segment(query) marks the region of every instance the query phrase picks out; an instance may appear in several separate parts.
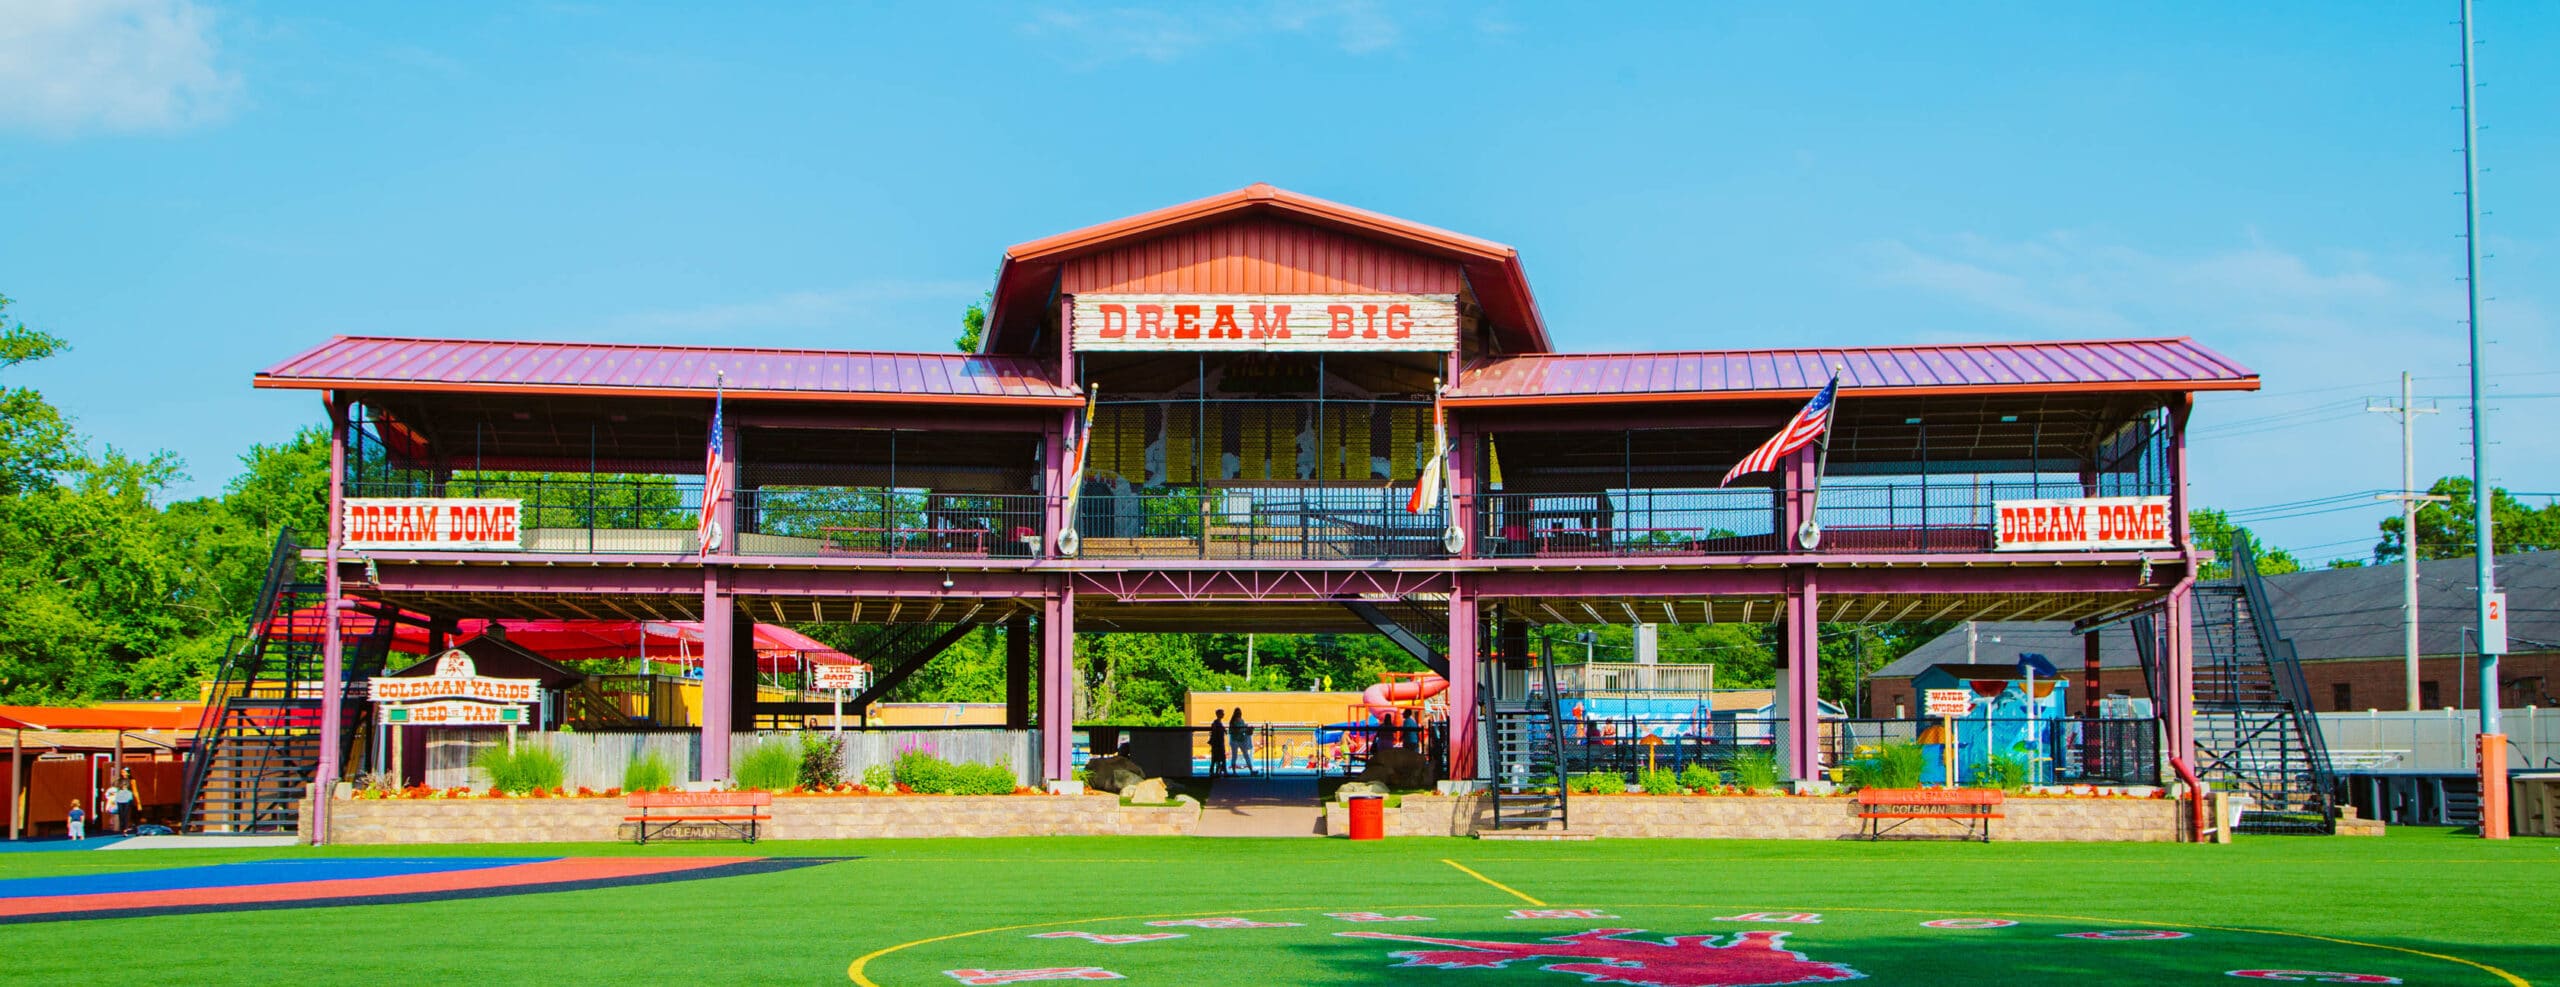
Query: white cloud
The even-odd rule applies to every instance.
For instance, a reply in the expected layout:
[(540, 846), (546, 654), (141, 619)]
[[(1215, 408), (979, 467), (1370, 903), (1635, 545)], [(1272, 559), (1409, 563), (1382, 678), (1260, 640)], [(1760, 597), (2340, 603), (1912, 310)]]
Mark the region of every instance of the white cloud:
[(188, 0), (9, 0), (0, 16), (0, 127), (57, 136), (91, 132), (167, 132), (215, 122), (226, 116), (241, 90), (240, 77), (217, 66), (218, 46), (211, 14)]
[(1040, 11), (1022, 28), (1026, 33), (1058, 40), (1068, 62), (1099, 64), (1130, 58), (1162, 63), (1174, 61), (1204, 49), (1274, 37), (1314, 39), (1351, 55), (1371, 55), (1399, 46), (1404, 34), (1396, 18), (1374, 0), (1331, 0), (1327, 2), (1276, 2), (1260, 5), (1188, 4), (1163, 7), (1051, 8)]

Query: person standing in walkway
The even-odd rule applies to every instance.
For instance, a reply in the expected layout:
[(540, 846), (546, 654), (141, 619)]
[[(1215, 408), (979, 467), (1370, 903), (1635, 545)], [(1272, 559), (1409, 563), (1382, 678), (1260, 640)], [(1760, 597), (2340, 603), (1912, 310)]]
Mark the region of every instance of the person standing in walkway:
[(72, 840), (85, 840), (86, 817), (79, 800), (75, 798), (71, 802), (67, 817), (68, 838)]
[(1235, 708), (1228, 722), (1229, 744), (1233, 760), (1242, 764), (1244, 773), (1251, 774), (1256, 770), (1251, 753), (1252, 738), (1251, 729), (1246, 722), (1243, 709)]
[(130, 833), (139, 827), (140, 823), (138, 816), (138, 797), (132, 772), (128, 769), (123, 771), (115, 789), (117, 802), (116, 810), (121, 820), (124, 832)]
[(1222, 708), (1216, 710), (1208, 732), (1210, 774), (1213, 778), (1228, 774), (1228, 758), (1226, 710)]

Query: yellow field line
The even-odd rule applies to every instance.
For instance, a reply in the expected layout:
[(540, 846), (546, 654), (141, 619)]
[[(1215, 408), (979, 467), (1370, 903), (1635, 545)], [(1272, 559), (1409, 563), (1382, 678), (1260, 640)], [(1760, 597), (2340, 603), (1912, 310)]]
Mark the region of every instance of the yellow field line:
[(1495, 881), (1472, 869), (1451, 859), (1443, 858), (1442, 862), (1484, 883), (1518, 898), (1533, 906), (1545, 907), (1547, 903), (1523, 893), (1511, 887)]

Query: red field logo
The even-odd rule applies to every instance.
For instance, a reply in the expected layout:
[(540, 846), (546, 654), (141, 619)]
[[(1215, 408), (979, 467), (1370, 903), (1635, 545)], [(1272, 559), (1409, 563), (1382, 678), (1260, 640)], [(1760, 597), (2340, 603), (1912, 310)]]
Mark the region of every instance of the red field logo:
[(2241, 978), (2280, 981), (2312, 981), (2324, 983), (2393, 985), (2403, 983), (2399, 978), (2379, 975), (2320, 971), (2259, 969), (2229, 971), (2230, 976)]
[(1080, 980), (1112, 980), (1125, 979), (1119, 974), (1096, 967), (1059, 967), (1051, 968), (1009, 970), (961, 969), (944, 971), (946, 975), (966, 985), (1002, 985), (1041, 981)]
[(1405, 961), (1400, 966), (1448, 969), (1499, 969), (1517, 960), (1556, 958), (1570, 961), (1541, 966), (1546, 971), (1583, 976), (1588, 983), (1654, 987), (1769, 987), (1851, 980), (1865, 976), (1847, 965), (1807, 960), (1802, 954), (1782, 948), (1786, 932), (1754, 931), (1735, 933), (1726, 945), (1715, 945), (1721, 935), (1674, 936), (1662, 941), (1618, 938), (1644, 929), (1598, 929), (1526, 943), (1425, 937), (1381, 932), (1340, 932), (1336, 936), (1454, 947), (1449, 949), (1409, 950), (1389, 954)]

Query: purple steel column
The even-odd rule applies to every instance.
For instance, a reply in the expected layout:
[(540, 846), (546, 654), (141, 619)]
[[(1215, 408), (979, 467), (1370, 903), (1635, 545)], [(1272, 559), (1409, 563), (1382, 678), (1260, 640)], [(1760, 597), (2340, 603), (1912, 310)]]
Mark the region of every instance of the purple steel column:
[(2164, 629), (2163, 654), (2163, 688), (2166, 694), (2160, 698), (2160, 712), (2168, 737), (2168, 748), (2171, 756), (2185, 759), (2190, 764), (2195, 764), (2194, 704), (2191, 586), (2183, 582), (2171, 592), (2164, 605), (2161, 618)]
[(1042, 766), (1047, 780), (1057, 783), (1073, 778), (1072, 736), (1075, 714), (1075, 675), (1073, 661), (1074, 596), (1072, 586), (1062, 578), (1042, 601), (1042, 694), (1039, 714), (1042, 739)]
[(1071, 432), (1081, 410), (1062, 414), (1057, 428), (1045, 431), (1042, 438), (1043, 490), (1043, 537), (1039, 554), (1044, 558), (1057, 558), (1055, 547), (1066, 526), (1065, 501), (1068, 472), (1065, 457), (1070, 454), (1064, 443), (1065, 436)]
[(702, 632), (702, 689), (700, 710), (700, 760), (695, 779), (705, 781), (725, 781), (729, 778), (733, 701), (734, 604), (720, 569), (706, 567), (703, 572)]
[(321, 743), (311, 792), (313, 797), (314, 832), (308, 835), (313, 845), (327, 843), (330, 800), (342, 767), (339, 753), (343, 728), (343, 661), (341, 653), (342, 584), (338, 562), (343, 533), (342, 506), (348, 423), (346, 406), (333, 398), (328, 405), (331, 427), (327, 526), (324, 542), (324, 577), (323, 680), (321, 692)]
[(1448, 645), (1449, 687), (1446, 692), (1449, 721), (1449, 779), (1468, 780), (1477, 777), (1478, 724), (1477, 715), (1478, 666), (1478, 637), (1481, 625), (1480, 603), (1461, 576), (1450, 593), (1448, 604)]
[(1819, 645), (1818, 590), (1815, 571), (1809, 567), (1798, 571), (1798, 586), (1788, 602), (1785, 620), (1785, 647), (1787, 662), (1788, 708), (1783, 711), (1791, 744), (1787, 769), (1791, 778), (1818, 781), (1821, 777), (1819, 702)]
[(1031, 689), (1034, 677), (1032, 660), (1031, 617), (1018, 614), (1006, 620), (1003, 631), (1006, 657), (1004, 670), (1006, 703), (1005, 726), (1010, 730), (1030, 729)]

